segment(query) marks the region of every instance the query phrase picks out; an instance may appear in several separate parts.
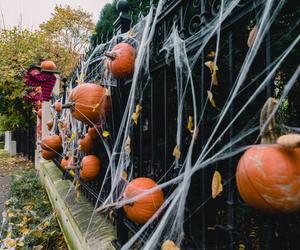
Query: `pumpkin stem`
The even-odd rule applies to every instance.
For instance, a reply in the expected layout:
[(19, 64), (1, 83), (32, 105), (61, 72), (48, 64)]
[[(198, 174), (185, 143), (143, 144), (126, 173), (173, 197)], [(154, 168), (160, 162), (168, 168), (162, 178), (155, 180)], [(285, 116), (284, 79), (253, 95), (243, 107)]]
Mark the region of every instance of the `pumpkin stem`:
[(260, 116), (260, 126), (261, 140), (261, 144), (275, 144), (278, 136), (275, 131), (276, 127), (275, 111), (274, 113), (274, 111), (278, 103), (278, 101), (274, 98), (270, 97), (265, 103), (261, 111)]
[(67, 103), (62, 105), (62, 109), (68, 108), (72, 108), (74, 105), (74, 103)]
[(112, 60), (115, 60), (117, 56), (116, 53), (112, 52), (105, 52), (105, 56)]

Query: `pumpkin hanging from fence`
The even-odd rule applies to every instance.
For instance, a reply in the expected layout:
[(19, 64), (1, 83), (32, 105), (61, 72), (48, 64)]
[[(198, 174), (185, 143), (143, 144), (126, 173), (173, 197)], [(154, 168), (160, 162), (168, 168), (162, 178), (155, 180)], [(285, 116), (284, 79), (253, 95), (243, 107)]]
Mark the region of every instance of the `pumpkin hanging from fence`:
[(51, 160), (55, 158), (56, 157), (56, 153), (52, 151), (44, 150), (43, 148), (41, 155), (45, 160)]
[(53, 120), (49, 120), (46, 125), (47, 125), (47, 127), (49, 131), (53, 128), (53, 124), (54, 124)]
[(57, 69), (56, 65), (53, 61), (49, 60), (46, 60), (42, 62), (40, 66), (42, 69), (49, 70), (55, 70)]
[(66, 156), (68, 157), (63, 157), (61, 161), (61, 164), (60, 164), (62, 168), (62, 169), (66, 170), (66, 168), (70, 166), (72, 164), (73, 158)]
[[(125, 212), (128, 218), (137, 223), (142, 224), (146, 223), (155, 213), (160, 207), (164, 201), (164, 196), (162, 191), (159, 189), (151, 193), (147, 194), (131, 204), (126, 205), (123, 207)], [(136, 178), (129, 183), (125, 190), (123, 195), (125, 199), (129, 199), (134, 197), (145, 192), (148, 190), (157, 186), (156, 182), (149, 178)]]
[(260, 145), (254, 146), (247, 150), (241, 158), (238, 164), (236, 176), (238, 189), (245, 202), (257, 209), (267, 212), (282, 212), (287, 213), (299, 210), (300, 208), (300, 149), (298, 148), (293, 149), (273, 144), (274, 145)]
[(96, 129), (95, 125), (94, 127), (90, 127), (88, 130), (88, 134), (94, 139), (98, 139), (99, 137), (99, 133), (98, 135), (97, 129), (99, 132), (100, 128), (98, 125)]
[(55, 134), (53, 135), (47, 136), (44, 138), (43, 139), (41, 145), (42, 149), (50, 151), (54, 151), (58, 152), (62, 150), (62, 140), (60, 136)]
[(108, 57), (107, 64), (108, 69), (112, 74), (115, 78), (128, 78), (132, 77), (134, 70), (135, 59), (136, 55), (136, 51), (134, 47), (126, 43), (118, 43), (110, 52), (106, 52), (104, 55)]
[(60, 113), (62, 110), (62, 103), (57, 101), (54, 103), (54, 108), (56, 112)]
[(69, 100), (72, 104), (70, 108), (71, 108), (71, 113), (74, 118), (88, 124), (92, 125), (92, 123), (98, 123), (107, 113), (110, 109), (110, 97), (106, 88), (96, 84), (88, 83), (90, 84), (81, 84), (74, 88), (70, 93)]
[(80, 150), (86, 153), (90, 153), (92, 150), (94, 145), (93, 143), (93, 139), (87, 132), (83, 138), (78, 141), (79, 149)]
[(95, 179), (98, 175), (100, 171), (101, 167), (100, 161), (98, 157), (93, 155), (90, 155), (83, 157), (81, 164), (80, 177), (81, 179), (86, 180), (91, 180)]
[[(262, 110), (260, 118), (260, 124), (262, 137), (261, 140), (262, 145), (257, 145), (253, 146), (246, 151), (240, 159), (237, 168), (236, 176), (237, 186), (240, 194), (244, 201), (251, 206), (264, 212), (279, 212), (288, 213), (300, 210), (300, 148), (296, 148), (288, 147), (276, 144), (277, 135), (275, 134), (276, 122), (275, 117), (269, 117), (275, 113), (277, 102), (274, 98), (269, 98)], [(283, 140), (278, 140), (279, 142)]]

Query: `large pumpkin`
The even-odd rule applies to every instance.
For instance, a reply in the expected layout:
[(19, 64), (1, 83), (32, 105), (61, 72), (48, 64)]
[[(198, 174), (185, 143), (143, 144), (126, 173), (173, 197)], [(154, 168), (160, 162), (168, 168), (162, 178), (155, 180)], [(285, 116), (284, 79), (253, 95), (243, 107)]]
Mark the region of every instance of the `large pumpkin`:
[(105, 55), (108, 57), (107, 66), (110, 71), (115, 78), (128, 78), (132, 77), (134, 71), (134, 67), (136, 54), (136, 50), (130, 45), (126, 43), (118, 43), (110, 52), (106, 52)]
[(97, 123), (106, 115), (110, 108), (110, 99), (107, 93), (107, 89), (99, 85), (90, 83), (91, 84), (81, 84), (74, 88), (71, 92), (69, 97), (69, 101), (73, 104), (71, 107), (71, 112), (73, 117), (83, 122), (88, 124)]
[(273, 144), (270, 145), (260, 145), (254, 146), (247, 150), (241, 158), (238, 164), (236, 176), (237, 186), (241, 196), (246, 203), (255, 208), (265, 212), (282, 212), (287, 213), (299, 210), (300, 208), (300, 148), (289, 148)]
[(54, 135), (46, 136), (42, 141), (41, 145), (42, 149), (44, 149), (50, 151), (54, 151), (58, 152), (62, 150), (62, 140), (60, 136), (55, 134)]
[(94, 145), (93, 144), (93, 138), (88, 134), (86, 134), (83, 138), (78, 141), (79, 147), (80, 150), (86, 153), (90, 153), (92, 150)]
[[(164, 196), (162, 191), (159, 189), (142, 197), (136, 201), (132, 203), (124, 206), (124, 210), (128, 218), (137, 223), (142, 224), (146, 223), (155, 213), (160, 207), (164, 201)], [(133, 198), (133, 197), (143, 193), (152, 188), (158, 185), (150, 178), (136, 178), (129, 183), (124, 192), (124, 198), (127, 199)]]
[(42, 69), (49, 70), (56, 70), (57, 67), (56, 66), (54, 62), (49, 60), (45, 60), (47, 61), (43, 61), (40, 66)]
[(101, 166), (99, 158), (93, 155), (90, 155), (83, 157), (81, 164), (80, 177), (81, 179), (86, 180), (92, 180), (96, 178), (100, 172)]
[(55, 158), (56, 157), (56, 153), (52, 151), (44, 150), (43, 149), (41, 154), (42, 156), (45, 160), (51, 160)]

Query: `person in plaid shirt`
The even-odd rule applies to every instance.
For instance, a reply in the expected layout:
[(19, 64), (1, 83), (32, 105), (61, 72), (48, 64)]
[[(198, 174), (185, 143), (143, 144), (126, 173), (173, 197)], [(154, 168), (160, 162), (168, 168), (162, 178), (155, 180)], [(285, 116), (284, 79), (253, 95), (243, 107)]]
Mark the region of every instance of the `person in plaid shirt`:
[(49, 101), (51, 98), (52, 91), (54, 86), (56, 82), (56, 78), (54, 74), (52, 73), (45, 73), (40, 71), (40, 67), (35, 65), (31, 65), (29, 69), (25, 74), (25, 81), (27, 86), (36, 87), (41, 87), (42, 95), (42, 101)]

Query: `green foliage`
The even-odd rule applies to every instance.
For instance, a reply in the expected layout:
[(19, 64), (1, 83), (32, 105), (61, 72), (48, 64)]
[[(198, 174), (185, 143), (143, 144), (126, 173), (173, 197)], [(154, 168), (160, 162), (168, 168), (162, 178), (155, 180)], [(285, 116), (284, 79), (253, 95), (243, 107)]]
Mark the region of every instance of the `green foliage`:
[(37, 174), (34, 170), (26, 170), (17, 172), (14, 174), (9, 195), (9, 199), (6, 203), (7, 216), (6, 217), (7, 223), (4, 224), (3, 236), (0, 240), (0, 249), (2, 244), (7, 246), (16, 247), (21, 250), (42, 249), (67, 249), (58, 225), (53, 215), (52, 209), (46, 193), (38, 179)]
[(55, 7), (54, 12), (49, 20), (40, 25), (41, 30), (44, 32), (55, 41), (63, 46), (67, 47), (70, 51), (74, 51), (81, 54), (88, 45), (91, 34), (94, 29), (94, 24), (90, 14), (79, 8), (77, 9), (73, 9), (67, 5), (66, 7), (58, 6)]

